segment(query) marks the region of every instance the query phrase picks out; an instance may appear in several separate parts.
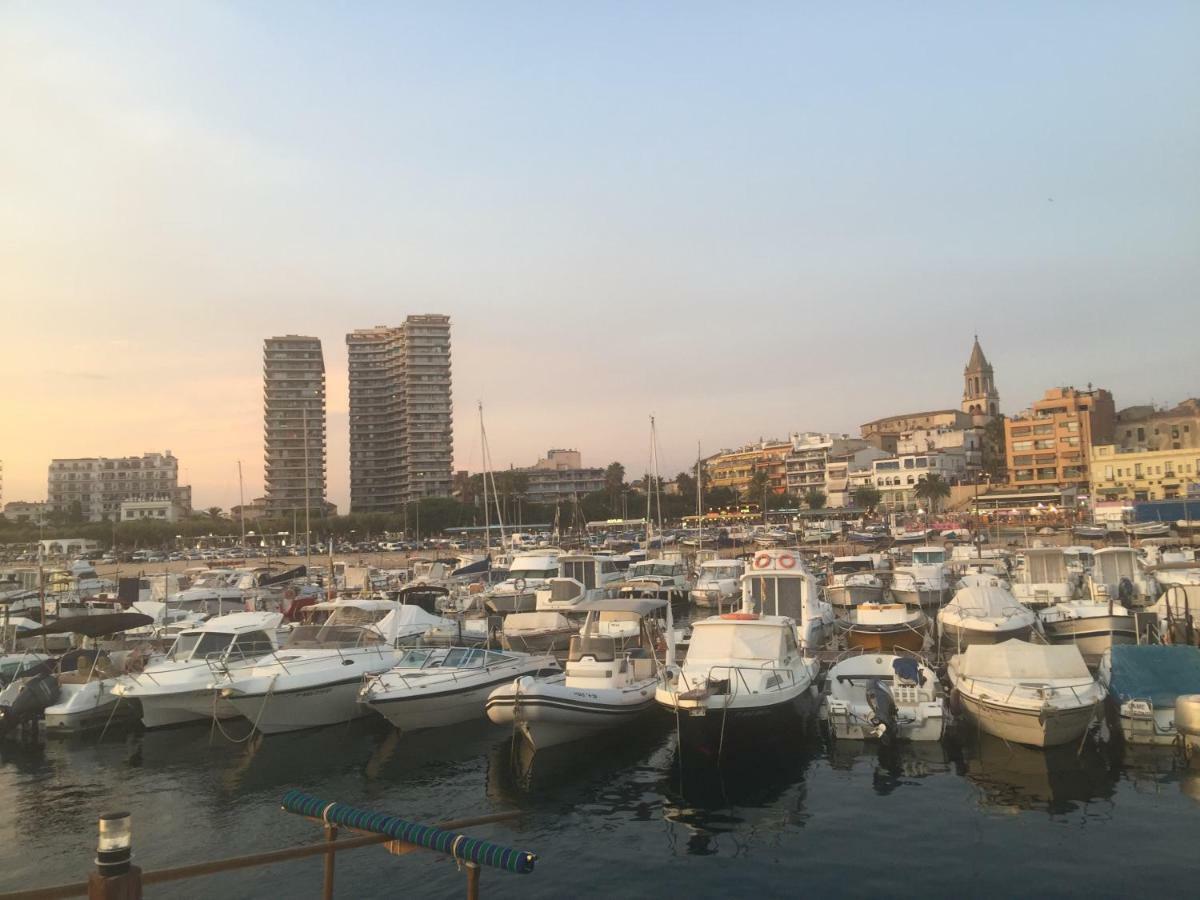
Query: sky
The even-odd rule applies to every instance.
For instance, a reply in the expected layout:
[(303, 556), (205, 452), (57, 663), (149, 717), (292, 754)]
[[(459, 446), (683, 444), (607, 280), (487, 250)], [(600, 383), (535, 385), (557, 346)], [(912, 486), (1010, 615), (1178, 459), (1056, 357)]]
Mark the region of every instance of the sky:
[(429, 311), (452, 315), (456, 468), (480, 469), (477, 403), (483, 402), (494, 465), (529, 465), (550, 447), (578, 447), (588, 465), (620, 460), (636, 475), (649, 465), (649, 416), (655, 415), (664, 475), (687, 467), (697, 455), (796, 430), (855, 432), (861, 423), (891, 413), (957, 406), (974, 333), (994, 366), (1004, 412), (1019, 412), (1054, 384), (1110, 388), (1119, 406), (1200, 395), (1196, 340), (1200, 317), (1200, 3), (532, 3), (69, 2), (2, 0), (0, 10), (0, 441), (5, 501), (44, 499), (50, 458), (174, 451), (199, 508), (238, 502), (237, 461), (242, 461), (247, 500), (262, 492), (262, 338), (303, 333), (323, 339), (329, 390), (329, 496), (344, 509), (349, 495), (345, 333)]

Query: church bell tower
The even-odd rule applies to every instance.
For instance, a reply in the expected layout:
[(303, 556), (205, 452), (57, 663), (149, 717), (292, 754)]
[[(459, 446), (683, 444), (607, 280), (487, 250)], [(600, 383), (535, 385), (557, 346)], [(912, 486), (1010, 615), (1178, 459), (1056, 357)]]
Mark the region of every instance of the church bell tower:
[(999, 396), (995, 387), (993, 368), (984, 355), (976, 334), (970, 358), (964, 371), (964, 389), (961, 409), (972, 416), (974, 424), (981, 425), (999, 414)]

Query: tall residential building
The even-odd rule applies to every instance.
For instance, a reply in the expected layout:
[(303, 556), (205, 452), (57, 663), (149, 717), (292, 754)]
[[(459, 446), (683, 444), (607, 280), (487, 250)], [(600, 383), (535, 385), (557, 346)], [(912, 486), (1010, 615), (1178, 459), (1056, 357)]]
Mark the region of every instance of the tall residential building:
[(164, 502), (175, 507), (181, 515), (191, 512), (191, 488), (178, 484), (179, 462), (168, 450), (163, 453), (145, 453), (142, 457), (54, 459), (49, 465), (46, 513), (78, 517), (91, 522), (119, 520), (122, 504), (126, 502)]
[(999, 414), (999, 395), (995, 386), (993, 368), (984, 355), (976, 335), (973, 346), (967, 365), (964, 370), (964, 389), (961, 407), (962, 411), (972, 416), (975, 424), (982, 424)]
[(348, 333), (351, 512), (396, 512), (407, 502), (423, 497), (449, 496), (452, 490), (453, 422), (450, 339), (450, 318), (444, 315), (411, 315), (398, 327), (379, 326)]
[(320, 339), (313, 337), (289, 335), (265, 339), (264, 344), (264, 452), (267, 514), (274, 516), (303, 515), (307, 507), (315, 516), (323, 512), (326, 493), (326, 427), (325, 370)]
[(1006, 444), (1010, 483), (1018, 487), (1057, 488), (1075, 488), (1083, 493), (1089, 490), (1089, 461), (1093, 445), (1112, 444), (1114, 435), (1115, 407), (1111, 393), (1103, 389), (1078, 390), (1072, 387), (1047, 389), (1045, 396), (1019, 417), (1005, 420)]
[(1119, 412), (1116, 421), (1114, 438), (1118, 452), (1200, 448), (1200, 399), (1191, 398), (1170, 409), (1156, 409), (1152, 406), (1129, 407)]
[(528, 483), (525, 497), (529, 502), (542, 503), (552, 503), (557, 500), (574, 496), (580, 497), (605, 489), (605, 472), (603, 468), (583, 467), (581, 453), (574, 449), (550, 449), (544, 458), (540, 458), (534, 466), (515, 470), (526, 474)]
[[(740, 496), (746, 493), (756, 473), (761, 472), (765, 474), (770, 492), (776, 494), (787, 493), (786, 458), (792, 450), (792, 441), (761, 440), (757, 443), (744, 446), (735, 450), (722, 450), (703, 461), (706, 483), (709, 488), (728, 487)], [(746, 497), (749, 502), (758, 502), (762, 498)]]

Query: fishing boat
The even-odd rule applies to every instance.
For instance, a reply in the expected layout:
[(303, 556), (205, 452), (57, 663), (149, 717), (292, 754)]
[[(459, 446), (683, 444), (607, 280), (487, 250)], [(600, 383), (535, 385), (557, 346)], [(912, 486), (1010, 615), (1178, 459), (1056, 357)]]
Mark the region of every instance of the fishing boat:
[(1098, 679), (1107, 692), (1112, 720), (1118, 722), (1125, 741), (1132, 744), (1175, 746), (1181, 737), (1176, 724), (1176, 705), (1181, 696), (1200, 694), (1200, 649), (1189, 646), (1143, 645), (1116, 645), (1105, 652), (1098, 667)]
[(691, 592), (691, 600), (696, 606), (706, 609), (731, 609), (740, 605), (741, 589), (741, 578), (745, 571), (745, 563), (739, 560), (719, 559), (712, 559), (701, 562), (695, 586)]
[(1092, 571), (1085, 583), (1092, 600), (1098, 603), (1107, 603), (1110, 599), (1127, 608), (1148, 606), (1157, 598), (1158, 591), (1154, 577), (1141, 566), (1136, 549), (1126, 547), (1109, 547), (1094, 552)]
[(831, 605), (822, 600), (817, 580), (798, 552), (788, 549), (758, 550), (751, 558), (742, 579), (743, 612), (790, 617), (795, 624), (800, 647), (805, 650), (814, 650), (823, 646), (835, 631), (835, 619)]
[[(659, 642), (659, 616), (664, 614), (670, 627), (669, 603), (662, 599), (617, 598), (588, 601), (583, 608), (587, 615), (581, 632), (572, 638), (564, 672), (541, 676), (526, 675), (494, 690), (487, 700), (487, 714), (494, 723), (515, 728), (533, 748), (540, 749), (577, 740), (629, 723), (653, 707), (660, 666), (653, 653)], [(598, 630), (599, 616), (605, 613), (636, 615), (640, 628), (640, 639), (619, 648), (616, 640)]]
[(826, 693), (822, 698), (821, 716), (835, 739), (896, 741), (939, 741), (945, 732), (947, 719), (946, 700), (935, 673), (928, 665), (913, 656), (863, 653), (849, 656), (836, 663), (826, 675)]
[(1018, 639), (992, 645), (972, 645), (950, 659), (947, 672), (954, 694), (967, 718), (983, 731), (1012, 742), (1040, 747), (1047, 747), (1079, 741), (1087, 731), (1103, 701), (1105, 692), (1090, 674), (1082, 656), (1076, 647), (1036, 645)]
[(495, 689), (525, 675), (547, 675), (561, 670), (554, 656), (529, 654), (462, 647), (429, 648), (422, 647), (408, 650), (391, 669), (367, 679), (360, 690), (359, 701), (385, 718), (399, 729), (406, 732), (451, 725), (482, 718), (488, 696)]
[(1020, 604), (1009, 590), (1004, 587), (998, 579), (991, 579), (986, 583), (971, 583), (960, 589), (946, 606), (938, 612), (937, 621), (940, 637), (944, 646), (957, 649), (979, 644), (996, 644), (1014, 639), (1027, 640), (1038, 625), (1037, 614)]
[(164, 657), (148, 664), (140, 673), (124, 675), (112, 689), (114, 696), (139, 704), (142, 724), (151, 729), (191, 722), (238, 716), (237, 708), (215, 694), (209, 687), (216, 672), (234, 673), (251, 667), (277, 649), (282, 614), (262, 612), (240, 612), (213, 618), (202, 624), (182, 631)]
[(846, 609), (862, 603), (877, 603), (883, 599), (884, 584), (877, 574), (877, 554), (862, 554), (854, 556), (835, 557), (829, 564), (826, 584), (824, 590), (826, 600), (836, 609)]
[(928, 619), (920, 608), (912, 608), (900, 603), (861, 603), (849, 611), (845, 626), (845, 635), (847, 647), (879, 652), (889, 652), (899, 649), (921, 651), (926, 643)]

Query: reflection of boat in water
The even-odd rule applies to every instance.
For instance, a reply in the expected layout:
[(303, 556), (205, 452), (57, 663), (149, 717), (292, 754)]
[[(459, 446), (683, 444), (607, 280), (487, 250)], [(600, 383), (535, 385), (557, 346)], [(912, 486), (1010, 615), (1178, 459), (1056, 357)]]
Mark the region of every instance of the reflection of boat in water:
[(1090, 741), (1079, 748), (1074, 745), (1038, 749), (1010, 743), (985, 733), (963, 748), (966, 778), (979, 789), (979, 801), (982, 806), (1005, 810), (1033, 810), (1062, 815), (1094, 800), (1108, 800), (1114, 794), (1117, 777), (1098, 748)]
[(876, 794), (887, 795), (904, 786), (912, 786), (922, 780), (933, 776), (950, 774), (953, 767), (950, 751), (940, 742), (906, 742), (889, 745), (858, 740), (837, 740), (828, 747), (828, 758), (832, 769), (849, 772), (859, 768), (872, 770), (872, 787)]

